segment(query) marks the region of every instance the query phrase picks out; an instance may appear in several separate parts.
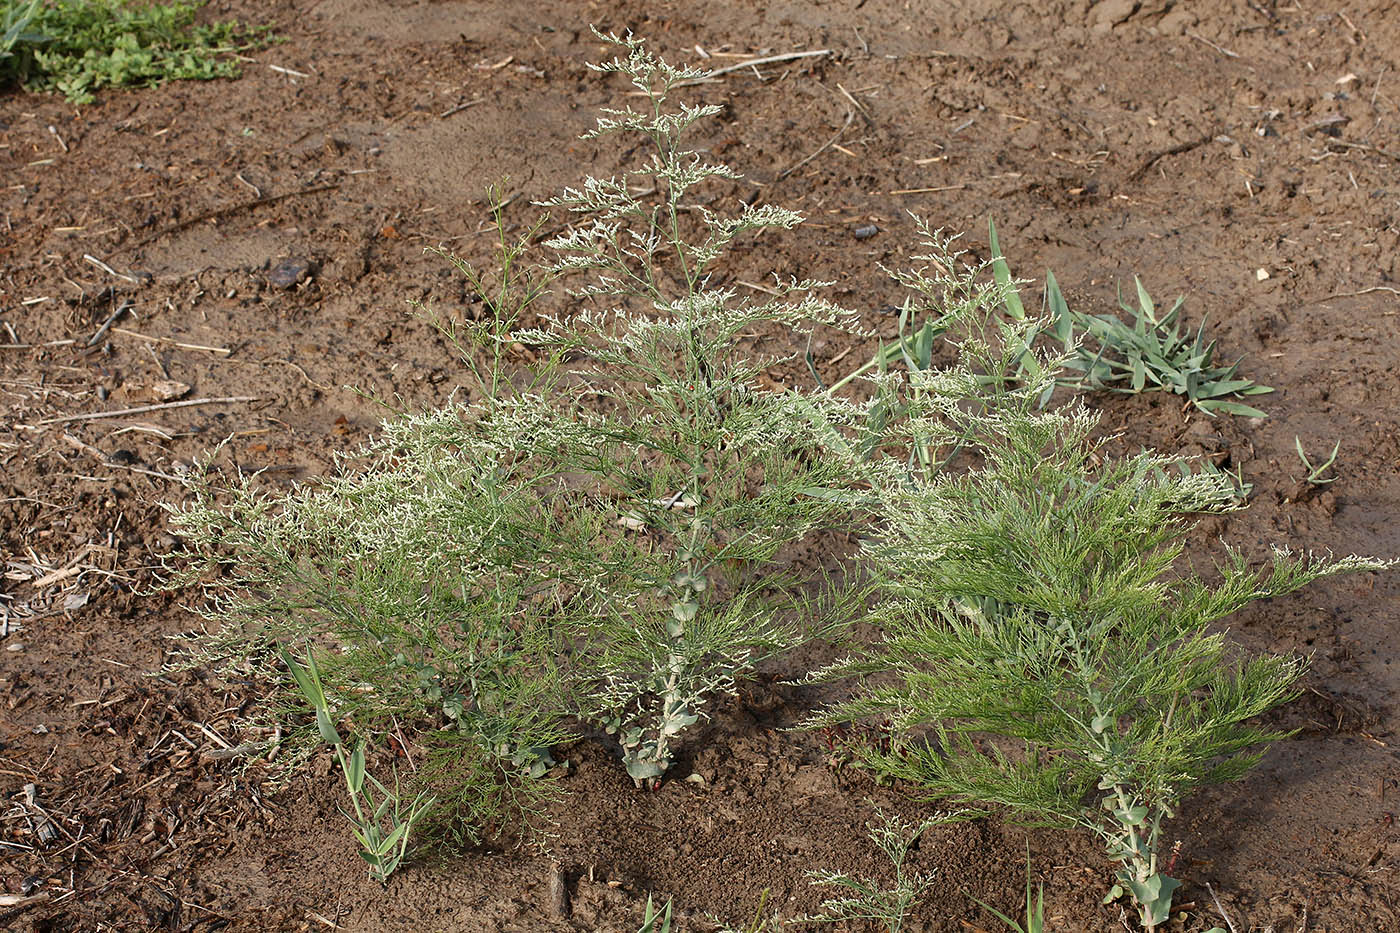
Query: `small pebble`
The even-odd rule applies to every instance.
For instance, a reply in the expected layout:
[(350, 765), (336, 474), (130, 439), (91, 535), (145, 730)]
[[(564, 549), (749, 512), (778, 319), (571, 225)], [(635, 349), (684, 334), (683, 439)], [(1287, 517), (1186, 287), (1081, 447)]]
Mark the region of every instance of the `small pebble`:
[(858, 240), (864, 240), (872, 238), (880, 232), (878, 226), (873, 224), (859, 227), (853, 229), (853, 236)]
[(191, 386), (185, 383), (173, 380), (162, 380), (153, 384), (151, 388), (151, 394), (158, 402), (165, 402), (180, 399), (190, 392)]
[(308, 260), (294, 257), (282, 260), (268, 273), (267, 280), (270, 286), (282, 289), (292, 289), (310, 275), (311, 265)]

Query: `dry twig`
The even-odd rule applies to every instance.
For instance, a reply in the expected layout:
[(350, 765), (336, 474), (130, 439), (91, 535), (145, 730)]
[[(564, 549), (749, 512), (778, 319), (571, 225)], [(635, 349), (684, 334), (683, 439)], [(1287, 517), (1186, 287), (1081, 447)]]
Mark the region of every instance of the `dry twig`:
[(234, 351), (230, 348), (180, 342), (172, 338), (145, 334), (119, 327), (113, 328), (113, 333), (157, 343), (167, 344), (180, 349), (209, 352), (222, 356), (228, 356)]
[(130, 299), (125, 299), (119, 305), (103, 323), (84, 346), (90, 348), (97, 345), (116, 321), (128, 310), (133, 306), (134, 302)]
[(31, 428), (77, 421), (97, 420), (170, 409), (215, 404), (228, 404), (259, 401), (258, 397), (237, 396), (239, 397), (217, 397), (201, 398), (135, 407), (106, 412), (97, 412), (65, 416), (40, 420), (34, 425), (19, 425)]
[(1224, 909), (1212, 886), (1207, 882), (1206, 887), (1211, 896), (1216, 908), (1220, 915), (1225, 921), (1231, 933), (1238, 933), (1236, 926)]
[(838, 142), (852, 123), (856, 114), (856, 110), (852, 109), (847, 112), (845, 123), (839, 131), (818, 149), (797, 163), (777, 175), (776, 180), (782, 180), (809, 163)]
[(1354, 149), (1373, 153), (1400, 163), (1400, 154), (1365, 144), (1348, 142), (1332, 139), (1328, 139), (1325, 144), (1329, 148)]
[(1376, 292), (1388, 292), (1396, 295), (1400, 295), (1400, 289), (1386, 286), (1373, 286), (1355, 291), (1338, 293), (1311, 300), (1309, 303), (1319, 303), (1339, 298), (1354, 297)]
[(886, 194), (890, 196), (940, 192), (954, 190), (960, 190), (966, 188), (966, 184), (953, 185), (891, 190)]
[(134, 284), (137, 284), (137, 279), (131, 276), (118, 272), (108, 264), (100, 259), (90, 254), (84, 254), (83, 259), (103, 271), (113, 276)]
[(223, 218), (242, 211), (282, 201), (290, 198), (338, 189), (342, 185), (338, 182), (293, 191), (230, 205), (200, 214), (165, 227), (130, 245), (121, 247), (122, 250), (137, 249), (172, 233), (178, 232), (208, 220)]
[(1213, 131), (1204, 135), (1149, 154), (1127, 177), (1127, 181), (1135, 181), (1142, 177), (1162, 158), (1191, 151), (1210, 142), (1218, 135), (1218, 131)]
[(439, 118), (446, 118), (483, 102), (485, 98), (481, 97), (459, 104), (444, 111), (439, 114)]
[(674, 87), (682, 87), (694, 85), (729, 73), (746, 69), (760, 65), (778, 63), (807, 58), (825, 56), (831, 54), (830, 48), (812, 51), (788, 53), (745, 60), (732, 65), (710, 71), (705, 79), (700, 79), (678, 82)]
[(1204, 37), (1188, 31), (1184, 34), (1189, 37), (1209, 46), (1225, 56), (1236, 59), (1241, 58), (1239, 54), (1227, 49)]

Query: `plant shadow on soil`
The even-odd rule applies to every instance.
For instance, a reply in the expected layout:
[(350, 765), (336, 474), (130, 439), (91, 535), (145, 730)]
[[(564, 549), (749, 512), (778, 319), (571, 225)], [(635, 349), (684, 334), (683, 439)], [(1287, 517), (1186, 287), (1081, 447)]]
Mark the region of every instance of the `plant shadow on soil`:
[[(765, 236), (739, 254), (732, 281), (760, 284), (771, 271), (837, 280), (831, 294), (888, 332), (897, 292), (876, 266), (904, 261), (915, 209), (983, 253), (988, 209), (1018, 274), (1053, 268), (1075, 308), (1110, 311), (1115, 284), (1138, 274), (1156, 296), (1185, 294), (1191, 323), (1208, 313), (1223, 356), (1278, 392), (1260, 400), (1269, 420), (1207, 419), (1162, 396), (1093, 398), (1122, 447), (1211, 455), (1256, 484), (1249, 510), (1205, 523), (1192, 539), (1194, 559), (1210, 560), (1218, 535), (1255, 553), (1269, 545), (1400, 555), (1400, 381), (1395, 380), (1400, 183), (1392, 144), (1400, 114), (1400, 22), (1381, 0), (1334, 12), (1233, 0), (1204, 7), (1058, 0), (1038, 7), (968, 0), (914, 13), (898, 0), (846, 4), (517, 4), (412, 0), (229, 0), (217, 13), (270, 24), (289, 41), (258, 54), (238, 81), (105, 94), (86, 109), (14, 92), (0, 97), (0, 161), (7, 184), (0, 249), (0, 340), (33, 349), (0, 348), (0, 603), (8, 615), (0, 663), (0, 887), (38, 900), (0, 912), (0, 926), (22, 930), (635, 930), (648, 892), (674, 897), (685, 929), (704, 929), (703, 912), (741, 923), (762, 897), (788, 917), (816, 904), (805, 870), (883, 871), (862, 830), (874, 803), (912, 817), (923, 807), (830, 762), (821, 737), (783, 732), (816, 698), (775, 684), (826, 658), (815, 646), (721, 704), (676, 769), (706, 778), (638, 792), (603, 746), (586, 741), (558, 751), (572, 762), (545, 853), (507, 848), (404, 869), (381, 891), (356, 857), (327, 761), (277, 792), (218, 753), (251, 738), (239, 731), (256, 686), (193, 673), (152, 680), (174, 635), (193, 623), (176, 599), (143, 595), (155, 557), (171, 544), (158, 504), (179, 492), (167, 479), (230, 434), (233, 460), (278, 482), (317, 474), (374, 430), (379, 411), (342, 384), (416, 404), (440, 403), (455, 382), (451, 351), (403, 303), (415, 298), (470, 314), (459, 278), (422, 248), (442, 243), (476, 262), (488, 255), (484, 186), (512, 174), (511, 223), (532, 220), (529, 202), (626, 160), (574, 137), (624, 92), (583, 68), (599, 51), (585, 27), (632, 28), (673, 58), (832, 48), (828, 58), (729, 76), (696, 95), (729, 105), (709, 148), (754, 180), (733, 190), (804, 211), (811, 222), (787, 237)], [(1339, 931), (1397, 930), (1393, 645), (1398, 587), (1393, 575), (1330, 581), (1233, 619), (1231, 635), (1247, 649), (1311, 654), (1307, 693), (1276, 720), (1301, 732), (1244, 781), (1196, 796), (1175, 822), (1189, 931), (1218, 924), (1206, 882), (1242, 926)], [(912, 863), (943, 878), (917, 912), (916, 930), (998, 929), (966, 893), (1013, 914), (1023, 887), (1026, 836), (1055, 930), (1119, 930), (1117, 910), (1098, 903), (1110, 873), (1091, 840), (989, 822), (940, 827), (920, 842)], [(188, 384), (190, 398), (256, 396), (259, 401), (161, 410), (124, 418), (39, 425), (45, 418), (157, 403), (160, 380)], [(1298, 497), (1295, 434), (1311, 452), (1342, 440), (1338, 481), (1320, 496)], [(874, 350), (821, 338), (811, 348), (824, 377), (838, 376)], [(865, 107), (836, 147), (780, 180), (846, 121), (846, 91)], [(91, 350), (86, 341), (125, 297), (137, 303)], [(562, 870), (570, 913), (553, 914), (549, 879)], [(286, 259), (299, 271), (290, 285), (271, 273)]]

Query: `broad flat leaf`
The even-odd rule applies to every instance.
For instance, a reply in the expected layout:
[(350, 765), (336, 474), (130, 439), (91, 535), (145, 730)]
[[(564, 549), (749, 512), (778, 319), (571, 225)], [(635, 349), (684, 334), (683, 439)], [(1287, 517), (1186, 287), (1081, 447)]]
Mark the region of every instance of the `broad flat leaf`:
[(318, 706), (319, 692), (314, 689), (314, 685), (307, 671), (293, 659), (289, 652), (284, 649), (280, 652), (284, 662), (290, 671), (299, 690), (312, 706)]
[(678, 734), (698, 720), (698, 716), (694, 714), (684, 714), (670, 717), (665, 722), (662, 729), (662, 735), (671, 736)]
[(378, 851), (380, 855), (386, 854), (392, 850), (405, 835), (408, 829), (407, 823), (396, 826), (392, 833), (382, 842)]
[(316, 710), (316, 720), (319, 733), (323, 741), (333, 746), (341, 744), (341, 738), (333, 723), (325, 706), (321, 705)]
[(1123, 810), (1122, 809), (1115, 811), (1115, 816), (1123, 825), (1130, 826), (1140, 826), (1146, 817), (1148, 812), (1147, 807), (1140, 805)]
[(627, 772), (636, 782), (657, 777), (664, 773), (664, 767), (658, 762), (634, 760), (626, 763)]
[(1238, 393), (1252, 385), (1249, 379), (1233, 379), (1212, 383), (1204, 387), (1211, 396), (1218, 396)]
[(1017, 289), (1011, 285), (1012, 279), (1011, 274), (1000, 247), (994, 222), (989, 216), (989, 246), (993, 257), (992, 268), (994, 280), (1000, 285), (1008, 287), (1005, 299), (1005, 306), (1009, 315), (1016, 320), (1025, 320), (1026, 314)]
[(1147, 291), (1139, 278), (1135, 275), (1134, 279), (1140, 308), (1148, 319), (1155, 320), (1155, 306)]
[(1267, 413), (1245, 404), (1228, 400), (1214, 399), (1207, 399), (1196, 402), (1197, 407), (1211, 415), (1221, 412), (1235, 415), (1264, 418), (1268, 417)]
[(1073, 324), (1068, 306), (1053, 272), (1046, 271), (1045, 302), (1051, 318), (1054, 322), (1054, 332), (1056, 337), (1067, 345), (1071, 341)]
[(352, 794), (359, 794), (363, 785), (365, 774), (365, 756), (364, 743), (360, 742), (351, 754), (345, 769), (348, 787)]
[(1169, 918), (1173, 893), (1182, 884), (1177, 880), (1161, 874), (1150, 877), (1146, 882), (1137, 882), (1129, 881), (1128, 885), (1135, 898), (1154, 924), (1164, 923)]

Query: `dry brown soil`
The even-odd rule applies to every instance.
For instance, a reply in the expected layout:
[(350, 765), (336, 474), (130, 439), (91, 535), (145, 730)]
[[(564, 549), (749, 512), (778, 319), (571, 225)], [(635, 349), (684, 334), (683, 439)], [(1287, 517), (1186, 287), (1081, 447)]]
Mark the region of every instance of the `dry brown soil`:
[[(424, 298), (450, 310), (464, 302), (463, 282), (425, 247), (443, 243), (475, 261), (487, 257), (483, 188), (508, 173), (513, 224), (534, 216), (528, 204), (589, 173), (611, 174), (631, 156), (577, 139), (598, 106), (621, 103), (626, 87), (583, 68), (603, 53), (585, 27), (634, 28), (669, 56), (731, 65), (746, 56), (830, 48), (831, 56), (733, 73), (695, 95), (727, 106), (704, 144), (750, 179), (736, 190), (805, 211), (811, 223), (743, 251), (728, 275), (757, 284), (770, 272), (835, 280), (834, 295), (888, 330), (898, 293), (877, 267), (907, 256), (915, 210), (985, 254), (990, 213), (1020, 274), (1053, 268), (1076, 306), (1104, 311), (1135, 273), (1163, 300), (1179, 293), (1247, 374), (1274, 387), (1267, 420), (1207, 419), (1168, 396), (1094, 397), (1122, 445), (1225, 458), (1255, 485), (1250, 509), (1204, 526), (1191, 542), (1198, 562), (1217, 556), (1220, 535), (1259, 556), (1271, 545), (1400, 556), (1400, 384), (1395, 341), (1400, 298), (1400, 6), (1389, 0), (1154, 0), (726, 2), (380, 0), (232, 0), (209, 11), (270, 24), (288, 41), (255, 54), (241, 80), (105, 94), (89, 108), (16, 92), (0, 99), (0, 543), (5, 565), (0, 594), (0, 894), (47, 897), (0, 913), (0, 925), (19, 930), (635, 930), (646, 893), (673, 898), (693, 930), (704, 912), (738, 923), (767, 898), (785, 917), (815, 905), (805, 868), (885, 871), (860, 831), (873, 802), (912, 815), (919, 807), (830, 762), (819, 738), (781, 732), (812, 700), (776, 682), (812, 659), (800, 655), (719, 707), (676, 770), (707, 778), (638, 793), (606, 751), (587, 741), (559, 751), (574, 763), (545, 851), (502, 849), (407, 868), (384, 891), (367, 879), (341, 817), (335, 776), (323, 767), (278, 793), (217, 750), (240, 744), (253, 687), (193, 674), (152, 679), (174, 634), (193, 625), (178, 600), (140, 594), (168, 539), (159, 505), (180, 493), (170, 478), (226, 436), (241, 466), (312, 476), (375, 429), (377, 410), (343, 385), (423, 405), (444, 399), (458, 378), (451, 353), (405, 302)], [(1232, 637), (1250, 649), (1311, 654), (1305, 694), (1274, 719), (1300, 731), (1246, 780), (1195, 797), (1171, 825), (1187, 931), (1222, 924), (1210, 890), (1240, 930), (1400, 930), (1397, 743), (1396, 574), (1344, 578), (1255, 608), (1233, 622)], [(1099, 905), (1110, 872), (1089, 840), (984, 821), (931, 833), (913, 860), (942, 879), (919, 910), (915, 930), (998, 930), (969, 896), (1015, 911), (1028, 847), (1056, 931), (1121, 930), (1119, 908)], [(1294, 436), (1315, 456), (1341, 439), (1337, 481), (1318, 495), (1299, 488)], [(52, 419), (161, 403), (163, 380), (188, 384), (186, 399), (253, 397), (95, 420)], [(871, 349), (830, 342), (816, 346), (819, 366), (838, 374)], [(776, 178), (840, 130), (854, 100), (860, 107), (839, 142), (786, 179)], [(555, 864), (570, 902), (566, 917), (550, 906)], [(90, 348), (97, 327), (126, 299), (132, 309)]]

